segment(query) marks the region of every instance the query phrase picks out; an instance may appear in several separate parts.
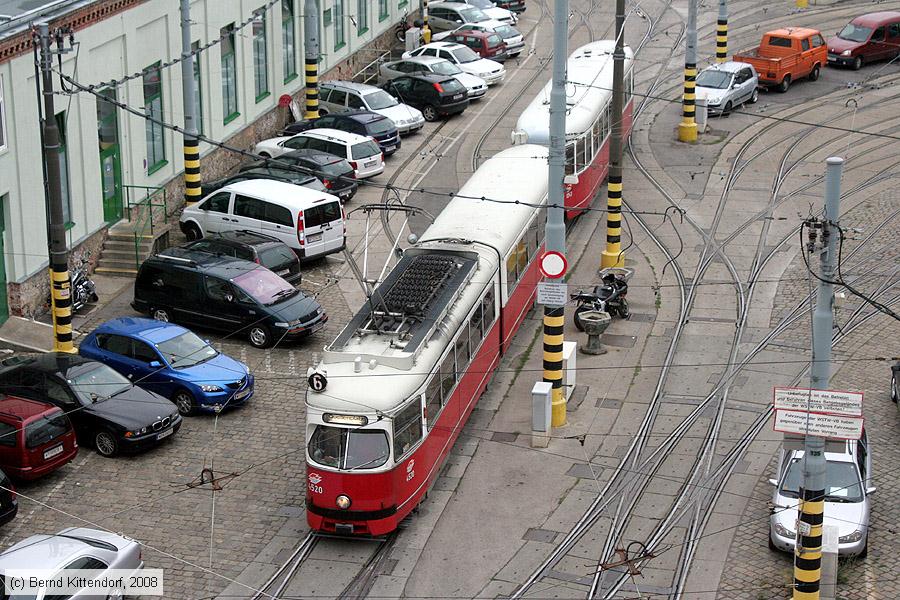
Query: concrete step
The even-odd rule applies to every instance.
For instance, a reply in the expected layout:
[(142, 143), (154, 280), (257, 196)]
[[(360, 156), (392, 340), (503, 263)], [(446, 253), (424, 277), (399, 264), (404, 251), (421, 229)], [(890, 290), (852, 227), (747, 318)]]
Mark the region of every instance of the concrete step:
[(111, 276), (136, 277), (137, 271), (133, 266), (130, 268), (124, 268), (104, 266), (98, 266), (95, 270), (95, 272)]
[[(135, 237), (133, 233), (121, 234), (114, 234), (110, 233), (107, 238), (108, 240), (126, 242), (134, 244)], [(143, 243), (152, 242), (155, 236), (149, 235), (143, 235), (138, 238)]]
[[(100, 261), (101, 263), (105, 260), (129, 260), (134, 261), (136, 256), (134, 248), (104, 247)], [(137, 257), (142, 260), (150, 255), (149, 248), (144, 251), (139, 251)]]
[(137, 266), (133, 256), (129, 258), (107, 258), (104, 256), (98, 261), (98, 267), (127, 269), (136, 270)]
[[(134, 254), (135, 248), (135, 244), (131, 241), (107, 240), (104, 244), (104, 251), (109, 250), (113, 250), (130, 251)], [(150, 252), (153, 245), (152, 241), (146, 241), (138, 245), (138, 251), (143, 253)]]

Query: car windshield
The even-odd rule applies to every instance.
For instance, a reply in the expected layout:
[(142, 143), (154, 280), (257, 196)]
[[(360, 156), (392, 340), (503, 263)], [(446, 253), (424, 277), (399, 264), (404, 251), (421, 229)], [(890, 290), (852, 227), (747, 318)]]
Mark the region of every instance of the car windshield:
[(386, 463), (390, 453), (388, 441), (385, 431), (370, 429), (352, 429), (318, 425), (311, 437), (308, 449), (311, 459), (320, 465), (349, 470), (374, 469)]
[(459, 13), (465, 20), (466, 23), (479, 22), (489, 20), (486, 14), (478, 8), (474, 8), (469, 8), (460, 10)]
[(488, 47), (491, 48), (497, 47), (503, 44), (503, 41), (499, 34), (493, 34), (488, 37), (487, 43), (488, 41)]
[(343, 160), (339, 160), (328, 164), (321, 165), (321, 171), (326, 175), (333, 177), (350, 176), (353, 172), (353, 170), (349, 163)]
[(284, 266), (295, 262), (297, 258), (291, 248), (284, 244), (279, 243), (262, 248), (259, 252), (259, 259), (261, 264), (266, 267), (272, 269), (277, 267), (284, 268)]
[(871, 28), (855, 25), (853, 23), (849, 23), (838, 33), (838, 37), (845, 40), (857, 42), (863, 42), (867, 40), (872, 32)]
[(696, 82), (696, 86), (717, 89), (726, 89), (729, 85), (731, 81), (732, 73), (716, 70), (705, 70), (698, 75)]
[[(856, 503), (864, 500), (857, 470), (852, 462), (826, 461), (826, 478), (825, 501), (830, 502)], [(802, 477), (802, 460), (794, 459), (789, 466), (780, 489), (781, 495), (793, 498), (799, 498), (799, 490)]]
[(95, 367), (68, 380), (69, 385), (83, 405), (87, 406), (98, 400), (102, 400), (113, 396), (131, 388), (132, 384), (129, 380), (108, 366), (98, 363)]
[(512, 27), (507, 25), (494, 27), (494, 31), (499, 34), (502, 38), (506, 39), (514, 37), (521, 35), (519, 31)]
[(472, 50), (466, 47), (460, 47), (452, 51), (453, 55), (460, 64), (474, 62), (480, 59), (479, 55)]
[(297, 289), (269, 270), (264, 268), (258, 268), (233, 278), (232, 282), (258, 302), (266, 306), (275, 304), (299, 293)]
[(217, 356), (218, 352), (193, 332), (187, 331), (180, 335), (155, 345), (170, 365), (177, 369), (190, 367), (209, 360)]
[(441, 61), (432, 64), (431, 68), (433, 72), (437, 74), (448, 75), (454, 75), (458, 74), (462, 72), (457, 66), (453, 64), (448, 61)]
[(30, 423), (25, 426), (25, 440), (27, 448), (34, 448), (54, 440), (65, 434), (69, 429), (69, 423), (65, 416), (61, 412), (51, 415), (42, 417)]
[(359, 160), (369, 158), (373, 156), (380, 155), (381, 152), (379, 146), (372, 140), (367, 141), (355, 144), (351, 147), (351, 156), (353, 160)]
[(395, 129), (394, 122), (387, 118), (382, 118), (369, 122), (367, 125), (367, 129), (370, 135), (379, 135), (387, 133)]
[(486, 9), (495, 7), (495, 4), (489, 0), (467, 0), (466, 3), (481, 9)]
[(364, 98), (370, 110), (376, 110), (389, 108), (399, 104), (395, 98), (383, 90), (379, 90), (365, 95)]

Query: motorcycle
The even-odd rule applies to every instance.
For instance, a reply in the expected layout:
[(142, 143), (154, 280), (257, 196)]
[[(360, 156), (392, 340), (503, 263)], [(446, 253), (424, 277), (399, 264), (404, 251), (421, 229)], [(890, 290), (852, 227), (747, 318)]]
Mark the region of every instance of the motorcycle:
[[(406, 31), (414, 26), (420, 28), (424, 26), (424, 21), (417, 19), (411, 25), (409, 22), (409, 14), (405, 12), (401, 19), (401, 20), (395, 28), (394, 32), (396, 40), (400, 43), (404, 44), (406, 40)], [(424, 42), (420, 34), (420, 43)]]
[(612, 316), (617, 315), (624, 319), (628, 319), (630, 315), (627, 301), (628, 281), (633, 274), (633, 269), (612, 267), (600, 270), (601, 283), (593, 288), (591, 292), (579, 291), (569, 296), (577, 303), (574, 313), (574, 323), (577, 331), (584, 331), (584, 327), (580, 317), (581, 313), (588, 311), (597, 311), (606, 312)]
[(93, 303), (98, 301), (98, 297), (95, 284), (88, 275), (87, 268), (89, 261), (90, 253), (86, 252), (79, 258), (73, 259), (73, 264), (70, 270), (70, 278), (72, 294), (72, 309), (75, 313), (89, 303)]

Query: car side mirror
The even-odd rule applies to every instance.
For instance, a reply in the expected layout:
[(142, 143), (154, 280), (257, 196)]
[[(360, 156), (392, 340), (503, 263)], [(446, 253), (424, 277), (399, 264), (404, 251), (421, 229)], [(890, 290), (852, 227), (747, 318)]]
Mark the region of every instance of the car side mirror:
[(735, 89), (737, 88), (739, 84), (738, 83), (734, 83), (731, 85), (731, 89)]
[(161, 368), (162, 364), (158, 361), (154, 360), (149, 362), (149, 367), (154, 369)]
[(871, 486), (866, 488), (866, 494), (873, 494), (875, 493), (877, 488), (875, 486)]
[(774, 486), (778, 484), (777, 479), (771, 478), (768, 481), (770, 484)]

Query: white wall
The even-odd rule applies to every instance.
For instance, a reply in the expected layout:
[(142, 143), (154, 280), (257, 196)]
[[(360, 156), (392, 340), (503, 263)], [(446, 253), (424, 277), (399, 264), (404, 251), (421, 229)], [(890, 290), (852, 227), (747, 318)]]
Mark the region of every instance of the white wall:
[[(8, 193), (5, 243), (7, 280), (20, 283), (46, 267), (48, 261), (41, 152), (33, 61), (30, 53), (0, 65), (4, 96), (7, 148), (0, 151), (0, 197)], [(181, 55), (179, 0), (152, 0), (77, 32), (78, 52), (65, 55), (62, 70), (84, 84), (94, 84), (136, 73), (158, 61), (166, 62)], [(267, 59), (269, 96), (256, 103), (251, 24), (236, 34), (240, 116), (227, 124), (223, 123), (220, 49), (217, 45), (200, 54), (204, 135), (220, 140), (229, 138), (275, 106), (281, 94), (296, 94), (303, 86), (303, 19), (305, 0), (295, 0), (297, 78), (284, 85), (281, 24), (281, 2), (276, 2), (267, 12)], [(68, 235), (72, 245), (104, 227), (95, 97), (85, 93), (55, 97), (57, 114), (66, 109), (72, 219), (75, 223)], [(181, 135), (167, 130), (164, 135), (166, 165), (147, 176), (145, 120), (119, 109), (118, 123), (123, 185), (160, 186), (183, 170)], [(197, 0), (191, 4), (192, 39), (204, 44), (219, 36), (220, 29), (230, 23), (240, 24), (269, 0)], [(390, 18), (378, 22), (378, 0), (369, 0), (369, 31), (358, 37), (357, 28), (345, 15), (345, 47), (334, 52), (334, 23), (321, 33), (322, 73), (397, 23), (399, 17), (398, 0), (389, 0)], [(163, 114), (166, 122), (183, 125), (181, 70), (177, 65), (163, 70)], [(141, 77), (120, 86), (117, 99), (140, 111), (144, 105)], [(357, 17), (357, 0), (344, 0), (345, 14)], [(334, 7), (334, 0), (319, 0), (322, 10)], [(202, 152), (211, 150), (204, 143)]]

